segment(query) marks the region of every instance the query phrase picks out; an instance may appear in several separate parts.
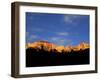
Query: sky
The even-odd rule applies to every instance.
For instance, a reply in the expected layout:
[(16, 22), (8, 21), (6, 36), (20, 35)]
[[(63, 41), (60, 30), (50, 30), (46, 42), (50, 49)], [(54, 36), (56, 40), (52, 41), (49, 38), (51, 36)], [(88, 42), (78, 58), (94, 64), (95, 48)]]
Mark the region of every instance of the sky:
[(58, 14), (44, 13), (40, 13), (26, 12), (26, 44), (29, 43), (42, 40), (45, 41), (51, 42), (57, 45), (64, 45), (62, 46), (70, 45), (74, 46), (80, 44), (81, 42), (85, 42), (89, 43), (89, 15), (84, 15), (68, 14)]

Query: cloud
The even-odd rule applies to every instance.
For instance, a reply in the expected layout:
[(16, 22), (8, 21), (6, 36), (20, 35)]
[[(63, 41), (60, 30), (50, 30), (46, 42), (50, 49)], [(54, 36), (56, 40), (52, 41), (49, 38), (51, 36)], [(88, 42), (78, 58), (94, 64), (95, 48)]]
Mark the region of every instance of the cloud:
[(51, 37), (50, 40), (55, 41), (59, 40), (59, 37)]
[(70, 40), (64, 39), (66, 38), (56, 37), (51, 37), (50, 40), (55, 41), (64, 42), (68, 42)]
[(67, 23), (71, 24), (75, 24), (77, 20), (79, 17), (78, 15), (64, 15), (64, 21)]
[(34, 38), (32, 39), (39, 37), (36, 35), (32, 35), (31, 38)]
[(61, 37), (51, 37), (50, 41), (51, 39), (51, 42), (53, 42), (57, 45), (64, 45), (65, 41), (66, 40), (59, 38)]
[(41, 28), (33, 28), (32, 31), (36, 31), (38, 32), (45, 31)]
[(62, 39), (58, 41), (62, 42), (65, 42), (67, 40), (64, 39)]
[(51, 42), (57, 43), (55, 44), (60, 45), (64, 45), (64, 46), (71, 43), (71, 40), (69, 39), (67, 39), (59, 37), (52, 37), (50, 38)]
[(58, 41), (58, 44), (61, 45), (67, 46), (67, 45), (71, 44), (71, 40), (67, 39), (62, 39)]
[(63, 36), (67, 36), (69, 34), (66, 32), (57, 32), (57, 35)]
[(31, 34), (27, 31), (26, 33), (26, 37), (32, 39), (30, 38), (34, 39), (32, 38), (37, 38), (39, 36)]
[(68, 23), (72, 23), (74, 21), (69, 17), (71, 16), (64, 16), (64, 21)]
[(38, 38), (38, 36), (36, 35), (31, 35), (27, 37), (28, 42), (29, 41), (33, 41), (33, 40)]
[(64, 43), (70, 43), (72, 41), (68, 39), (60, 39), (59, 42)]

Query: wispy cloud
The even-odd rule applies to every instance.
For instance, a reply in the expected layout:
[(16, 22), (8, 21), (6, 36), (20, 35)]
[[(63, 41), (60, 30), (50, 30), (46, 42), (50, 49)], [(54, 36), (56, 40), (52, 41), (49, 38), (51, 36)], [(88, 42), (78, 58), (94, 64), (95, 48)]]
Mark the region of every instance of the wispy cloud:
[(71, 40), (59, 37), (51, 37), (51, 39), (50, 40), (54, 42), (58, 45), (62, 45), (66, 46), (66, 45), (71, 43)]
[(36, 31), (38, 32), (45, 31), (41, 28), (33, 28), (32, 31)]
[(36, 35), (32, 35), (31, 37), (32, 39), (37, 38), (39, 37)]
[(66, 16), (65, 14), (64, 19), (64, 21), (67, 23), (72, 23), (73, 22), (72, 18), (69, 17), (71, 16)]
[(67, 36), (69, 34), (66, 32), (58, 32), (55, 34), (62, 36)]
[(59, 42), (68, 44), (69, 43), (72, 41), (68, 39), (60, 39)]
[(67, 40), (64, 39), (62, 39), (58, 41), (62, 42), (65, 42)]
[(38, 38), (38, 36), (36, 35), (31, 35), (26, 38), (28, 42), (29, 41), (35, 41), (33, 40)]
[(59, 37), (51, 37), (50, 40), (55, 41), (59, 40)]
[(37, 38), (39, 36), (31, 34), (27, 31), (26, 33), (26, 37), (31, 39), (32, 38)]
[(79, 19), (79, 16), (75, 15), (64, 15), (64, 21), (67, 23), (71, 24), (75, 24), (77, 20), (78, 17)]

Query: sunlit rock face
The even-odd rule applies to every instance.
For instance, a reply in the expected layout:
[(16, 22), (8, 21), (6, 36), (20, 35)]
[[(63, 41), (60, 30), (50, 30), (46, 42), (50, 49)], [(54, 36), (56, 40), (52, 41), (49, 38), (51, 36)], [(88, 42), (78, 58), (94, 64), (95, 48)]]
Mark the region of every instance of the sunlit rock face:
[(83, 43), (85, 42), (82, 43), (77, 46), (79, 48), (77, 49), (82, 49), (83, 50), (89, 48), (89, 44), (87, 43)]
[(88, 48), (89, 48), (89, 44), (87, 43), (81, 42), (83, 43), (78, 44), (80, 45), (75, 46), (73, 50), (75, 51), (84, 50)]
[(49, 51), (52, 49), (55, 49), (56, 45), (52, 43), (50, 43), (46, 41), (36, 41), (38, 42), (29, 43), (27, 44), (27, 48), (34, 48), (43, 49)]
[(58, 46), (55, 48), (58, 52), (62, 52), (65, 48), (64, 46)]
[(71, 52), (73, 48), (72, 46), (66, 46), (64, 50), (64, 51)]
[(75, 51), (84, 50), (89, 48), (89, 44), (84, 42), (81, 43), (76, 46), (69, 46), (71, 45), (63, 46), (59, 46), (55, 44), (45, 41), (37, 41), (35, 42), (26, 44), (26, 48), (33, 48), (38, 49), (42, 49), (46, 51), (54, 50), (54, 48), (57, 52), (61, 53), (63, 51), (67, 52), (71, 52), (72, 50)]

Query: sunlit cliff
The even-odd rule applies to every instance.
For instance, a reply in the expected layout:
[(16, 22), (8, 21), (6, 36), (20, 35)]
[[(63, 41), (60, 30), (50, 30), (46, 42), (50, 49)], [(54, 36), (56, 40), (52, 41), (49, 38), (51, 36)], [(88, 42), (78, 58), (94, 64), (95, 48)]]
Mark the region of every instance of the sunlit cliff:
[(59, 52), (60, 52), (64, 51), (69, 52), (73, 50), (74, 51), (84, 50), (89, 48), (89, 44), (84, 42), (81, 43), (75, 46), (67, 45), (65, 46), (61, 45), (59, 46), (55, 44), (45, 41), (37, 41), (35, 42), (26, 44), (26, 48), (33, 48), (38, 49), (42, 49), (42, 48), (47, 51), (54, 50), (54, 49), (58, 51)]

